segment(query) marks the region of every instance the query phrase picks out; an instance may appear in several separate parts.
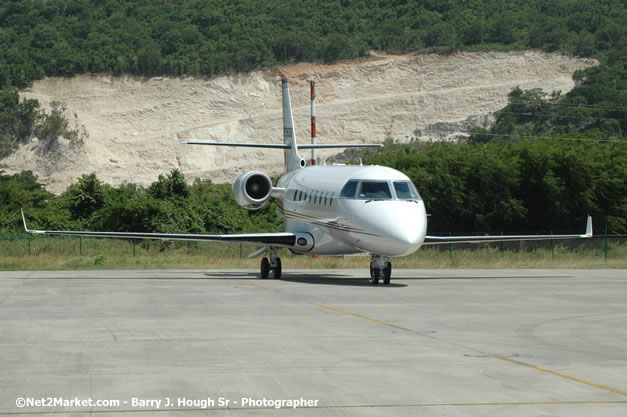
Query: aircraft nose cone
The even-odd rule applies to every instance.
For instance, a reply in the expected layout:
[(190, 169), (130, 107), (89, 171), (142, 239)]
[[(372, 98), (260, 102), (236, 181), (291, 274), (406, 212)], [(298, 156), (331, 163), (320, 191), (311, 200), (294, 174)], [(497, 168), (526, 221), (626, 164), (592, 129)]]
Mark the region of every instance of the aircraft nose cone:
[(403, 256), (412, 253), (420, 247), (426, 233), (426, 215), (423, 202), (397, 201), (381, 201), (367, 204), (356, 202), (353, 211), (362, 229), (368, 232), (369, 237), (356, 234), (354, 239), (359, 239), (354, 244), (363, 250), (385, 256)]
[(387, 227), (384, 229), (382, 235), (386, 243), (387, 250), (391, 255), (398, 256), (404, 255), (412, 252), (416, 250), (421, 242), (421, 231), (420, 218), (419, 214), (412, 211), (411, 213), (407, 213), (395, 219), (389, 219), (385, 222)]
[(389, 231), (386, 237), (395, 243), (399, 245), (403, 245), (407, 246), (416, 245), (419, 240), (419, 231), (417, 227), (412, 227), (416, 225), (412, 225), (408, 227), (393, 228)]

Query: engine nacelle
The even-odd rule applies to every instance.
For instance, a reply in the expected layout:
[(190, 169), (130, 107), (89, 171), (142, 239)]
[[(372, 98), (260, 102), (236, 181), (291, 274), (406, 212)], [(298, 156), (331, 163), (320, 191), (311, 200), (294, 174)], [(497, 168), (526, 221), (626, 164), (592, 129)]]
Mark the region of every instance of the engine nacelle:
[(258, 171), (250, 171), (239, 176), (234, 182), (232, 187), (235, 198), (239, 205), (245, 208), (253, 210), (259, 209), (267, 203), (271, 196), (273, 189), (272, 180), (265, 174)]

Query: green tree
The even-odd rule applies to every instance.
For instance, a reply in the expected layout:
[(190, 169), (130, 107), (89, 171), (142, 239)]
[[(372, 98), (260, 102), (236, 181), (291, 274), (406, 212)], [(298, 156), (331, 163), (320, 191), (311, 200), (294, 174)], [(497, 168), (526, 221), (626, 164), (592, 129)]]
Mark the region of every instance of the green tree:
[(88, 175), (84, 175), (80, 177), (78, 183), (70, 185), (64, 193), (62, 197), (68, 201), (68, 207), (73, 217), (77, 219), (88, 219), (99, 209), (103, 207), (105, 203), (105, 195), (104, 186), (94, 173)]
[(617, 141), (606, 143), (582, 140), (576, 136), (562, 136), (536, 141), (519, 140), (515, 142), (499, 141), (489, 143), (469, 144), (434, 143), (391, 146), (365, 157), (365, 163), (391, 166), (407, 174), (419, 189), (429, 213), (429, 233), (469, 233), (566, 232), (580, 229), (588, 213), (593, 216), (597, 224), (607, 223), (613, 232), (622, 233), (627, 230), (627, 150), (627, 141)]
[(173, 169), (170, 173), (165, 176), (163, 175), (159, 175), (158, 181), (154, 182), (148, 189), (148, 194), (153, 198), (162, 200), (177, 199), (185, 198), (189, 196), (189, 189), (184, 176), (179, 169)]
[(41, 141), (42, 141), (46, 144), (47, 148), (52, 148), (56, 146), (58, 142), (58, 138), (62, 137), (69, 140), (76, 140), (78, 136), (77, 132), (70, 129), (68, 120), (64, 117), (65, 105), (57, 101), (53, 101), (50, 103), (51, 107), (51, 111), (49, 115), (44, 115), (41, 123), (36, 126), (35, 131)]
[(53, 195), (45, 190), (43, 186), (37, 181), (37, 177), (30, 171), (24, 171), (20, 173), (11, 175), (6, 175), (0, 170), (0, 232), (8, 230), (20, 230), (22, 226), (22, 221), (20, 213), (20, 209), (40, 209), (46, 206)]

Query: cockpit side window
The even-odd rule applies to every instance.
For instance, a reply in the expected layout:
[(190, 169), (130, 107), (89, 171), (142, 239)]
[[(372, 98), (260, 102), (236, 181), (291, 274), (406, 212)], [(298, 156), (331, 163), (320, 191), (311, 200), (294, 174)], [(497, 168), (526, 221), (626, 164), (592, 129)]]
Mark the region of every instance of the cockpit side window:
[(417, 191), (411, 182), (407, 181), (394, 181), (394, 188), (398, 199), (421, 199)]
[(340, 194), (340, 197), (347, 198), (354, 198), (356, 192), (358, 181), (354, 180), (349, 180), (343, 188)]
[(358, 198), (363, 199), (391, 199), (392, 197), (388, 182), (376, 182), (362, 181), (359, 188)]

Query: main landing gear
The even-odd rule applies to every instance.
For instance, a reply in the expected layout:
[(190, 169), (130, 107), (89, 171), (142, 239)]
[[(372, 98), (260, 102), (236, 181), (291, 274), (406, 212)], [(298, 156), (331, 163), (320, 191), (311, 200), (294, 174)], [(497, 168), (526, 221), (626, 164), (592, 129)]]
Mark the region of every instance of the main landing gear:
[(282, 272), (282, 266), (281, 259), (276, 256), (276, 249), (270, 249), (269, 251), (270, 253), (269, 260), (268, 257), (263, 257), (261, 261), (260, 271), (260, 275), (261, 279), (267, 279), (271, 271), (274, 279), (280, 279)]
[(371, 259), (370, 266), (370, 280), (372, 285), (378, 285), (380, 279), (383, 279), (383, 283), (389, 286), (391, 277), (392, 267), (391, 261), (386, 257), (375, 255), (373, 255)]

